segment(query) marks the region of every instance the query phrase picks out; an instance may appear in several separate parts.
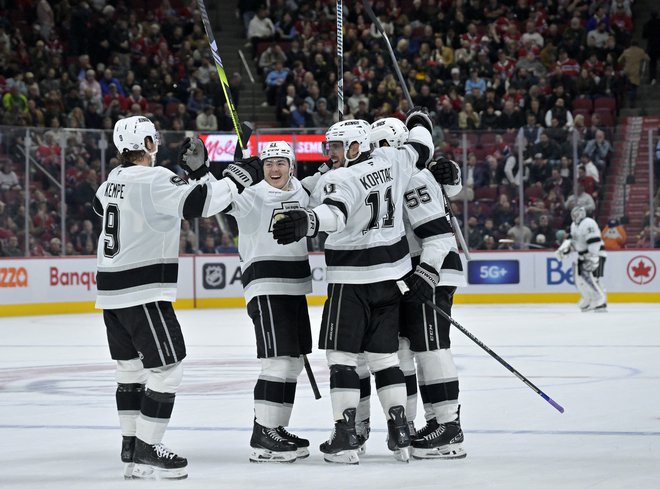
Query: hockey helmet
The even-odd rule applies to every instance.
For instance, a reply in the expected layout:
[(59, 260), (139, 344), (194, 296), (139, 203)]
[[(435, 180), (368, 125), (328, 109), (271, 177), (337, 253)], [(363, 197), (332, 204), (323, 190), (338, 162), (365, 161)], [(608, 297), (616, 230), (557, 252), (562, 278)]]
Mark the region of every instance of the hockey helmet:
[[(335, 123), (326, 131), (326, 142), (324, 146), (324, 154), (329, 155), (329, 144), (333, 142), (342, 142), (344, 151), (345, 164), (356, 159), (363, 153), (370, 151), (370, 125), (364, 120), (355, 119)], [(349, 158), (348, 153), (350, 146), (356, 142), (359, 144), (359, 153), (353, 158)]]
[(371, 125), (370, 139), (372, 148), (378, 148), (384, 146), (385, 141), (391, 147), (397, 148), (404, 144), (408, 137), (409, 132), (408, 129), (402, 121), (396, 118), (389, 117), (378, 120)]
[(584, 207), (582, 206), (575, 206), (571, 211), (571, 217), (574, 223), (579, 224), (586, 216), (586, 211)]
[[(148, 153), (152, 156), (156, 154), (160, 140), (158, 133), (153, 123), (147, 118), (143, 116), (134, 116), (119, 120), (115, 123), (113, 135), (113, 141), (119, 152), (122, 153), (128, 151), (137, 151), (142, 150)], [(150, 137), (156, 148), (154, 151), (149, 151), (146, 146), (146, 137)]]
[(260, 154), (260, 158), (263, 164), (267, 159), (274, 158), (285, 158), (289, 163), (288, 179), (284, 187), (286, 187), (295, 173), (295, 154), (291, 146), (286, 141), (275, 141), (267, 143), (263, 146)]

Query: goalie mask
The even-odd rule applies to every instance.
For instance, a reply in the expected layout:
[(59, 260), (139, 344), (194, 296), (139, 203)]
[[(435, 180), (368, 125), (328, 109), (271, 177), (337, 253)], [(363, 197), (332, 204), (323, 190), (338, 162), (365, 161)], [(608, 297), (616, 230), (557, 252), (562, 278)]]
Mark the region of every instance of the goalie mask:
[[(327, 157), (330, 153), (330, 144), (334, 142), (339, 142), (343, 144), (344, 164), (345, 167), (350, 162), (355, 160), (363, 153), (370, 151), (370, 126), (365, 120), (349, 120), (336, 123), (330, 127), (326, 133), (326, 142), (324, 145), (324, 153)], [(350, 146), (354, 143), (358, 143), (359, 147), (359, 151), (355, 157), (349, 158), (348, 154)]]
[(571, 217), (573, 221), (575, 224), (579, 224), (586, 216), (586, 211), (584, 207), (580, 206), (575, 206), (571, 211)]
[[(151, 156), (153, 166), (160, 141), (159, 135), (153, 123), (147, 118), (143, 116), (133, 116), (127, 118), (118, 120), (115, 124), (113, 134), (113, 142), (120, 153), (131, 151), (144, 151)], [(155, 147), (150, 151), (146, 146), (148, 137)]]
[(371, 146), (373, 149), (385, 146), (397, 148), (401, 146), (407, 141), (409, 132), (406, 126), (400, 119), (389, 117), (377, 121), (372, 124), (370, 136)]
[[(284, 141), (275, 141), (267, 143), (264, 145), (260, 154), (260, 158), (263, 164), (266, 165), (266, 160), (278, 158), (286, 159), (288, 162), (288, 177), (285, 184), (280, 187), (278, 187), (270, 181), (267, 183), (277, 188), (285, 189), (288, 185), (295, 173), (295, 153), (289, 144)], [(264, 172), (266, 173), (266, 168), (264, 168)]]

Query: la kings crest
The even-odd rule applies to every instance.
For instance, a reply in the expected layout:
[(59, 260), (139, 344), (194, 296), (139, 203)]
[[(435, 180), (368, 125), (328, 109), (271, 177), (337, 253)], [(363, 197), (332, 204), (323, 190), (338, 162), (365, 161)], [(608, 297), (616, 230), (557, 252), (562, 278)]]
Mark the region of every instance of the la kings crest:
[(300, 209), (301, 207), (299, 201), (285, 201), (287, 202), (282, 202), (281, 207), (273, 209), (272, 215), (270, 220), (268, 232), (272, 233), (273, 229), (273, 225), (275, 221), (275, 216), (289, 210)]

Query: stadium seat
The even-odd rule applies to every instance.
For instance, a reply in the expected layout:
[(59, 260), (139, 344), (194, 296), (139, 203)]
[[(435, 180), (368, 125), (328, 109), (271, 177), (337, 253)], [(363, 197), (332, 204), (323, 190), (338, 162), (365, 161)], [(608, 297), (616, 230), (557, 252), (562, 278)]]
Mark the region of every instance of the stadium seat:
[(608, 109), (612, 113), (616, 113), (616, 99), (613, 97), (600, 97), (595, 99), (594, 104), (594, 111), (601, 111), (598, 109)]
[(497, 200), (498, 193), (498, 189), (496, 187), (484, 186), (475, 189), (475, 200), (482, 201), (488, 201), (493, 202)]
[(572, 108), (574, 115), (576, 110), (586, 110), (590, 113), (593, 109), (593, 101), (589, 98), (576, 98), (572, 103)]
[(535, 185), (525, 188), (525, 189), (524, 193), (526, 201), (528, 201), (533, 198), (535, 199), (539, 199), (543, 198), (544, 193), (543, 188), (537, 185)]
[(612, 113), (609, 109), (604, 108), (602, 109), (597, 109), (595, 112), (599, 114), (601, 119), (602, 125), (609, 128), (613, 127), (615, 123), (615, 119)]

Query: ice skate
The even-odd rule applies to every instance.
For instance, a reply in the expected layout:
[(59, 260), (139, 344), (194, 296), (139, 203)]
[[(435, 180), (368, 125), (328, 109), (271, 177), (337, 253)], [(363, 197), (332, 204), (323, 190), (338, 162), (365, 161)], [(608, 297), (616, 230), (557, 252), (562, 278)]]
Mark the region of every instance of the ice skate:
[(436, 430), (438, 426), (439, 426), (435, 417), (427, 421), (424, 427), (417, 431), (413, 434), (411, 433), (412, 440), (418, 439), (424, 437), (430, 433)]
[(324, 460), (329, 463), (348, 464), (354, 465), (359, 463), (358, 450), (360, 446), (356, 432), (355, 424), (356, 408), (350, 408), (343, 411), (344, 420), (336, 421), (333, 431), (329, 440), (320, 445), (320, 450), (324, 455)]
[(134, 461), (133, 462), (134, 457), (136, 438), (135, 436), (123, 436), (122, 439), (121, 455), (121, 459), (124, 464), (124, 479), (133, 479)]
[(249, 458), (251, 462), (284, 462), (289, 463), (294, 462), (297, 458), (297, 445), (283, 437), (278, 431), (279, 427), (275, 428), (268, 428), (260, 425), (255, 420), (250, 445), (252, 449)]
[(356, 423), (356, 432), (359, 444), (358, 453), (360, 455), (366, 454), (366, 443), (369, 438), (370, 432), (370, 417)]
[(389, 409), (389, 414), (390, 418), (387, 422), (388, 432), (387, 442), (388, 448), (393, 451), (396, 459), (403, 462), (408, 462), (410, 458), (410, 447), (411, 441), (409, 424), (406, 419), (404, 406), (394, 406)]
[(282, 426), (279, 426), (276, 430), (279, 435), (286, 440), (292, 443), (297, 446), (296, 454), (297, 458), (301, 458), (300, 459), (309, 457), (309, 440), (301, 438), (296, 435), (289, 432)]
[(458, 417), (455, 421), (439, 424), (436, 422), (437, 427), (423, 436), (415, 438), (412, 442), (412, 457), (418, 459), (458, 459), (467, 457), (462, 445), (464, 438)]
[(148, 444), (136, 437), (134, 455), (133, 459), (135, 464), (132, 474), (133, 478), (142, 479), (184, 479), (188, 477), (187, 470), (187, 459), (179, 456), (160, 443), (153, 445)]

